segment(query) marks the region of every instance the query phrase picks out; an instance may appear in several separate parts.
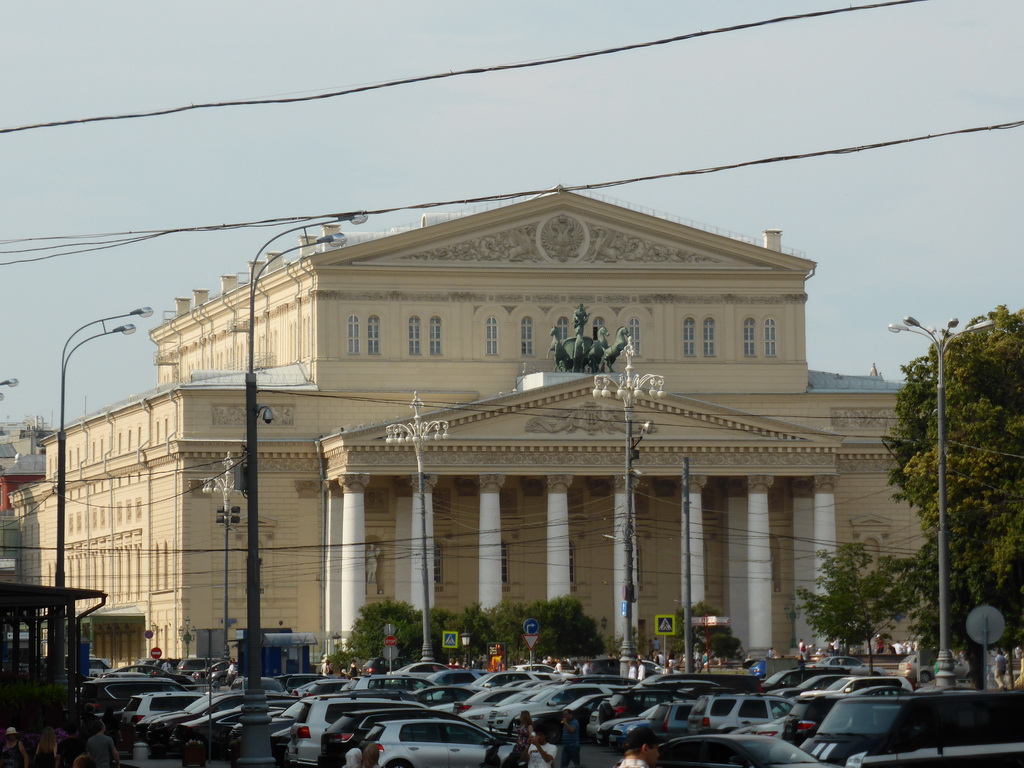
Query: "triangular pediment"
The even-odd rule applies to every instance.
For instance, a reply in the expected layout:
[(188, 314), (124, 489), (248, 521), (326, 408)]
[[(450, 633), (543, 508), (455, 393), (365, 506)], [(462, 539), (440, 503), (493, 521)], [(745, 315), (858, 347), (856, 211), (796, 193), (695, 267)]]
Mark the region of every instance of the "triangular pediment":
[(507, 268), (564, 269), (568, 267), (600, 269), (679, 269), (703, 271), (734, 270), (790, 270), (806, 273), (814, 268), (813, 262), (777, 251), (766, 249), (747, 241), (710, 232), (650, 214), (642, 213), (571, 193), (557, 192), (524, 202), (370, 240), (360, 241), (315, 257), (323, 268), (334, 265), (388, 267), (428, 266), (434, 268)]

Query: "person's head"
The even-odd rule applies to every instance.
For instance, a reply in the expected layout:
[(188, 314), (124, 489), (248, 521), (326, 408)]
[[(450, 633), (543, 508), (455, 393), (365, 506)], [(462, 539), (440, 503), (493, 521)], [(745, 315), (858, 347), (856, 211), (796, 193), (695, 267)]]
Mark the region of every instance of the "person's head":
[(380, 745), (376, 742), (371, 742), (363, 747), (363, 755), (362, 768), (370, 768), (378, 765), (380, 753)]
[(6, 729), (5, 736), (6, 740), (10, 743), (11, 742), (17, 741), (20, 735), (16, 727), (11, 726)]
[(532, 717), (528, 711), (523, 710), (519, 717), (520, 726), (532, 726)]
[(650, 727), (643, 726), (632, 729), (627, 736), (624, 742), (624, 749), (626, 756), (642, 760), (649, 766), (654, 767), (658, 761), (660, 740)]
[(73, 768), (96, 768), (95, 762), (87, 753), (83, 753), (75, 758), (73, 764)]
[(534, 741), (538, 746), (542, 746), (546, 745), (547, 741), (546, 736), (546, 732), (542, 729), (534, 732)]
[(39, 743), (37, 747), (37, 753), (49, 754), (55, 752), (57, 744), (55, 730), (50, 726), (46, 726), (41, 730)]
[(563, 710), (563, 719), (567, 721), (573, 719), (573, 713), (571, 709), (567, 708)]

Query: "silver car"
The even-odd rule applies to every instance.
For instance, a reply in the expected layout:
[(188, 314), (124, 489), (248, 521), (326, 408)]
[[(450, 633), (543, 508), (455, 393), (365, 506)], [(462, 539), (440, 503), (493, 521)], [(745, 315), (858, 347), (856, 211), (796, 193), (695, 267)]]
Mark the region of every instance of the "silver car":
[(469, 723), (460, 723), (441, 720), (408, 719), (378, 724), (367, 733), (364, 743), (377, 742), (380, 746), (379, 765), (385, 768), (436, 768), (478, 768), (485, 763), (495, 765), (503, 763), (512, 750), (512, 746), (488, 732)]

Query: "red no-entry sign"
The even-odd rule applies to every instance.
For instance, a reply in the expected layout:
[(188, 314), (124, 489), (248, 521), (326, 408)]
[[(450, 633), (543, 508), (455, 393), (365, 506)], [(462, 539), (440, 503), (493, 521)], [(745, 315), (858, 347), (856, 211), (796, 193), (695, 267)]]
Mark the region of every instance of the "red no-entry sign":
[(162, 649), (158, 647), (153, 647), (150, 652), (151, 657), (154, 659), (160, 659), (162, 656)]
[(397, 646), (397, 639), (394, 635), (390, 635), (386, 637), (384, 642), (385, 646)]

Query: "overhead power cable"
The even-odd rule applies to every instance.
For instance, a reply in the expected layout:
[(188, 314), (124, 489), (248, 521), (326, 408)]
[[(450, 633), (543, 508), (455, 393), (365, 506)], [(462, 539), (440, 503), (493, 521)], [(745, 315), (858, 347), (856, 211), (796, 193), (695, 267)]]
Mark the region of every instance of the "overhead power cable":
[[(446, 206), (465, 205), (507, 201), (523, 197), (533, 197), (557, 191), (591, 191), (649, 181), (678, 177), (701, 175), (742, 168), (837, 155), (843, 155), (948, 137), (990, 131), (1015, 129), (1024, 126), (1024, 120), (967, 128), (847, 147), (765, 158), (697, 169), (667, 172), (608, 181), (511, 192), (366, 210), (288, 217), (247, 222), (168, 229), (119, 232), (105, 235), (74, 235), (2, 240), (8, 244), (50, 240), (107, 237), (112, 239), (100, 246), (78, 248), (67, 245), (68, 250), (34, 257), (0, 262), (0, 267), (46, 259), (104, 248), (111, 248), (165, 235), (190, 232), (204, 232), (254, 227), (265, 227), (308, 221), (311, 227), (322, 220), (335, 220), (360, 214), (379, 215), (401, 211), (423, 210)], [(26, 251), (0, 250), (0, 254), (20, 253)]]
[(707, 36), (740, 31), (785, 22), (929, 1), (925, 0), (892, 0), (885, 2), (791, 15), (655, 40), (592, 51), (523, 62), (471, 68), (363, 85), (341, 90), (302, 96), (238, 100), (195, 104), (150, 111), (56, 121), (4, 128), (0, 128), (0, 135), (33, 130), (111, 121), (157, 117), (193, 111), (219, 108), (300, 103), (329, 99), (389, 88), (457, 77), (531, 68), (575, 61), (686, 41)]

